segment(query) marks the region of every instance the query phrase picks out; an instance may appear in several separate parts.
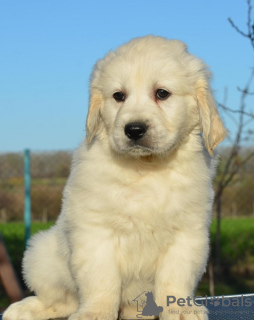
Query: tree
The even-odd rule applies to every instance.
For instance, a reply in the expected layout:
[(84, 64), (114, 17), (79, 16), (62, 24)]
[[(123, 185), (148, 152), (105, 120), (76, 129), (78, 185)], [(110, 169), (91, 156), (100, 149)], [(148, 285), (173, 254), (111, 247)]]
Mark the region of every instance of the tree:
[[(220, 242), (221, 234), (221, 223), (222, 203), (222, 199), (225, 190), (228, 186), (233, 184), (236, 180), (237, 175), (242, 167), (243, 168), (254, 156), (254, 151), (250, 150), (248, 151), (244, 150), (244, 142), (252, 140), (254, 131), (250, 129), (250, 124), (254, 119), (254, 114), (252, 109), (251, 112), (247, 109), (246, 98), (250, 95), (254, 94), (250, 89), (254, 76), (254, 67), (251, 72), (250, 76), (243, 89), (237, 88), (241, 95), (240, 100), (239, 108), (236, 110), (227, 106), (226, 102), (218, 104), (222, 112), (226, 113), (230, 117), (237, 123), (237, 129), (234, 137), (228, 136), (229, 145), (227, 155), (223, 164), (219, 166), (216, 182), (215, 191), (215, 199), (214, 203), (217, 221), (216, 236), (216, 270), (217, 280), (220, 280), (221, 268)], [(242, 36), (243, 36), (249, 40), (254, 51), (254, 16), (252, 19), (252, 9), (251, 0), (247, 0), (247, 5), (248, 9), (247, 16), (247, 32), (244, 32), (237, 27), (231, 18), (228, 19), (233, 28)]]

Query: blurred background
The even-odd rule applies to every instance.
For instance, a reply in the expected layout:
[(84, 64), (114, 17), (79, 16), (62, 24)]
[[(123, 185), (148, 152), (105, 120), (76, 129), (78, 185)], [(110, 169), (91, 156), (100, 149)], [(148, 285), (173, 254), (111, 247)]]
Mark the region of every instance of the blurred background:
[[(0, 5), (0, 217), (0, 231), (11, 262), (24, 295), (29, 295), (21, 277), (21, 261), (25, 245), (24, 210), (24, 149), (30, 149), (31, 207), (31, 233), (50, 228), (60, 212), (62, 192), (69, 174), (72, 153), (85, 137), (85, 122), (88, 106), (89, 77), (95, 62), (109, 51), (135, 37), (153, 34), (186, 42), (190, 52), (203, 59), (209, 66), (214, 75), (212, 84), (219, 111), (230, 133), (219, 149), (221, 159), (214, 182), (215, 194), (214, 212), (211, 230), (211, 252), (207, 270), (197, 291), (200, 296), (250, 293), (254, 291), (254, 107), (254, 8), (251, 0), (222, 1), (218, 0), (210, 1), (199, 0), (187, 1), (138, 0), (120, 1), (46, 0), (42, 1), (24, 0), (1, 0)], [(8, 293), (1, 268), (0, 256), (0, 310), (16, 299)]]

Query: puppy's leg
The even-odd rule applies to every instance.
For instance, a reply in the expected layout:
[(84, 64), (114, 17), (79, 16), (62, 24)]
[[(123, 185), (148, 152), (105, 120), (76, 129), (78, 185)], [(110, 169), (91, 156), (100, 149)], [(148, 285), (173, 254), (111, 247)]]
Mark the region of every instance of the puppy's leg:
[[(120, 311), (119, 315), (121, 320), (138, 319), (138, 318), (143, 319), (155, 319), (159, 317), (153, 316), (146, 316), (142, 314), (145, 306), (148, 302), (144, 292), (152, 292), (154, 288), (153, 283), (144, 279), (139, 279), (135, 277), (130, 281), (129, 279), (127, 286), (122, 287)], [(141, 293), (144, 295), (140, 298)], [(132, 263), (131, 259), (128, 263)]]
[[(205, 307), (196, 306), (193, 300), (186, 300), (187, 297), (193, 298), (194, 291), (205, 269), (208, 253), (208, 233), (205, 227), (194, 230), (190, 229), (189, 231), (178, 232), (174, 243), (169, 249), (167, 253), (159, 261), (155, 279), (155, 300), (158, 306), (163, 306), (163, 311), (160, 316), (161, 319), (166, 320), (208, 320), (207, 311)], [(171, 296), (169, 299), (169, 306), (167, 306), (167, 296)], [(181, 298), (180, 302), (177, 300)]]
[(77, 294), (75, 292), (76, 288), (68, 269), (66, 258), (68, 251), (61, 237), (61, 247), (58, 242), (58, 229), (54, 227), (46, 232), (41, 232), (33, 237), (25, 254), (23, 262), (23, 270), (25, 279), (30, 289), (35, 292), (36, 296), (27, 298), (10, 306), (3, 315), (3, 320), (37, 320), (52, 319), (62, 317), (66, 317), (73, 313), (77, 310), (78, 304)]
[(152, 316), (143, 316), (140, 311), (139, 313), (137, 310), (137, 306), (135, 302), (135, 304), (127, 304), (122, 306), (120, 312), (120, 320), (131, 320), (140, 318), (143, 319), (157, 319), (160, 317)]
[(64, 299), (60, 302), (55, 301), (50, 305), (46, 305), (39, 297), (35, 296), (29, 297), (19, 302), (12, 304), (6, 311), (3, 316), (3, 320), (40, 320), (53, 319), (67, 317), (71, 314), (75, 312), (78, 306), (78, 300), (73, 297), (72, 295), (66, 294)]
[(117, 319), (120, 299), (121, 281), (117, 263), (115, 248), (116, 245), (110, 231), (102, 228), (96, 228), (94, 226), (92, 231), (87, 230), (85, 231), (75, 229), (74, 239), (70, 240), (72, 244), (72, 250), (71, 263), (73, 275), (78, 286), (79, 300), (79, 308), (76, 313), (70, 316), (69, 320), (113, 320)]

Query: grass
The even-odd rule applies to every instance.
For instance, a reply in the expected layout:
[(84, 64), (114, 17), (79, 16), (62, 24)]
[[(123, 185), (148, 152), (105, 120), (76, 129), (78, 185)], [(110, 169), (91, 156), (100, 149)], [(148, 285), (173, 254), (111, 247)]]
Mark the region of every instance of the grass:
[[(221, 256), (225, 263), (234, 264), (237, 262), (249, 261), (254, 258), (254, 218), (242, 218), (232, 219), (228, 218), (226, 219), (222, 219), (221, 224)], [(214, 220), (211, 227), (211, 236), (212, 248), (215, 249), (216, 224)]]
[[(249, 276), (245, 276), (246, 270), (254, 270), (254, 218), (238, 218), (236, 219), (222, 219), (221, 224), (221, 257), (224, 270), (226, 270), (224, 278), (221, 282), (216, 284), (216, 294), (219, 295), (254, 292), (254, 283), (253, 278), (254, 274), (249, 274)], [(10, 223), (6, 224), (0, 224), (0, 231), (2, 235), (12, 262), (19, 278), (21, 279), (21, 262), (25, 246), (24, 243), (24, 227), (23, 223)], [(209, 294), (208, 276), (206, 274), (198, 288), (197, 294), (204, 296)], [(39, 231), (48, 229), (53, 223), (32, 223), (31, 234), (33, 234)], [(214, 220), (211, 227), (211, 237), (212, 255), (214, 260), (215, 254), (215, 246), (216, 224)], [(3, 290), (0, 289), (0, 306), (7, 306), (9, 302)], [(239, 272), (243, 272), (240, 277)], [(235, 270), (234, 273), (230, 271)]]

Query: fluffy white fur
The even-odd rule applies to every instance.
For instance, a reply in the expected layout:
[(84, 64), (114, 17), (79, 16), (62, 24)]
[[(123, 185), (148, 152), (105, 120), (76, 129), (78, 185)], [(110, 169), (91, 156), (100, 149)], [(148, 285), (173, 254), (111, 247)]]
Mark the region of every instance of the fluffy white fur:
[[(3, 320), (40, 320), (63, 317), (73, 320), (114, 320), (119, 316), (126, 319), (136, 318), (136, 303), (132, 300), (144, 291), (152, 291), (157, 305), (165, 308), (159, 317), (164, 320), (208, 320), (204, 308), (196, 307), (177, 308), (187, 313), (183, 315), (170, 313), (166, 303), (167, 294), (182, 298), (194, 295), (195, 288), (206, 267), (209, 243), (208, 236), (213, 198), (212, 181), (215, 169), (215, 161), (212, 156), (214, 148), (224, 139), (226, 132), (216, 109), (209, 87), (209, 73), (203, 62), (189, 53), (182, 42), (150, 36), (132, 40), (96, 63), (91, 79), (90, 107), (87, 122), (87, 139), (74, 154), (71, 173), (64, 192), (62, 211), (54, 227), (33, 237), (25, 254), (23, 263), (24, 275), (27, 285), (37, 294), (10, 306), (4, 314)], [(135, 144), (125, 135), (124, 128), (127, 123), (143, 121), (148, 129), (144, 137)], [(156, 90), (163, 88), (172, 94), (165, 100), (156, 100)], [(125, 92), (125, 102), (114, 101), (113, 94), (120, 91)]]

